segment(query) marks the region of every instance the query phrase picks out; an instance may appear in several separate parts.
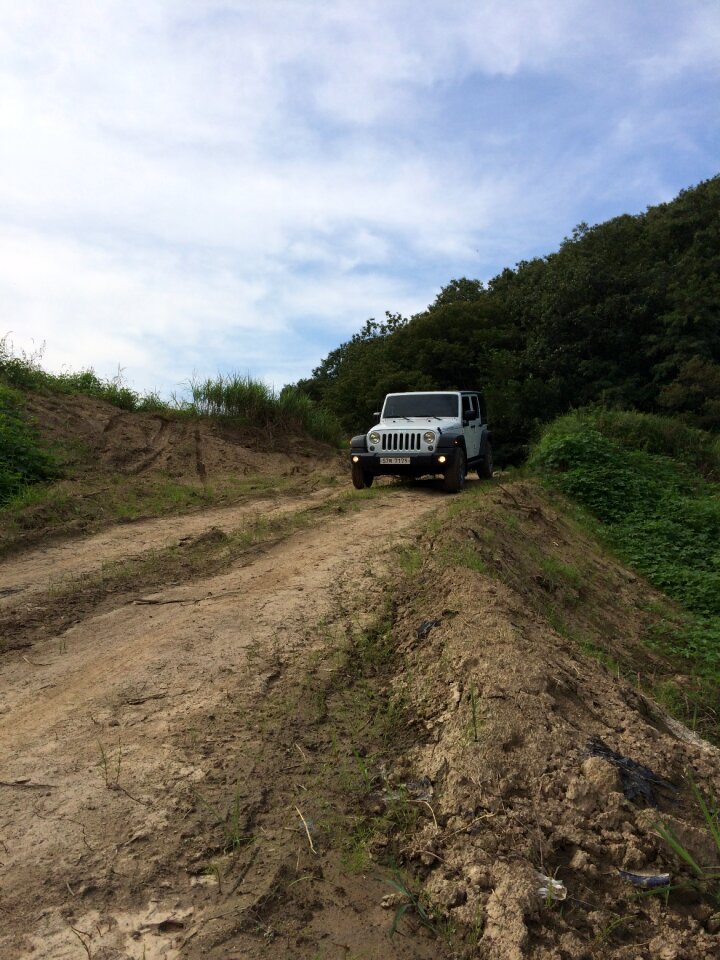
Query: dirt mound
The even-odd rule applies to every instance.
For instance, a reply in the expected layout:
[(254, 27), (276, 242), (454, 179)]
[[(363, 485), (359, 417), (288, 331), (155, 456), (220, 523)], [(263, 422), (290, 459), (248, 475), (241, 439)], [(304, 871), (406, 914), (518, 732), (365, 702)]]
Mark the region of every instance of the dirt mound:
[(45, 541), (52, 536), (72, 536), (102, 529), (116, 523), (191, 512), (236, 503), (249, 495), (305, 492), (347, 477), (347, 464), (340, 452), (291, 428), (283, 433), (239, 427), (209, 419), (193, 419), (181, 414), (126, 412), (93, 397), (31, 392), (26, 395), (27, 410), (45, 441), (51, 444), (66, 476), (49, 486), (31, 488), (26, 502), (0, 515), (0, 554)]
[[(702, 792), (716, 797), (720, 791), (720, 753), (668, 717), (637, 689), (637, 682), (661, 667), (642, 642), (654, 596), (646, 585), (607, 558), (563, 519), (528, 485), (515, 485), (485, 497), (475, 510), (462, 513), (430, 539), (420, 571), (399, 607), (397, 634), (407, 673), (396, 682), (417, 718), (419, 744), (397, 777), (426, 778), (429, 814), (410, 842), (410, 857), (424, 877), (428, 901), (477, 941), (470, 954), (494, 960), (597, 957), (710, 958), (720, 954), (720, 914), (711, 893), (716, 883), (693, 885), (693, 873), (658, 835), (658, 823), (670, 828), (699, 865), (717, 867), (718, 851), (687, 781), (688, 770)], [(656, 876), (667, 873), (681, 889), (662, 898), (646, 895), (622, 872)], [(633, 685), (600, 662), (621, 648), (639, 669)]]
[(306, 437), (238, 427), (206, 419), (191, 419), (178, 414), (129, 412), (120, 410), (104, 401), (90, 397), (53, 394), (29, 393), (26, 398), (27, 407), (45, 440), (69, 446), (71, 461), (79, 473), (115, 472), (133, 476), (157, 471), (176, 479), (196, 479), (202, 482), (231, 473), (244, 475), (266, 471), (274, 472), (318, 463), (318, 455), (327, 455), (331, 449)]

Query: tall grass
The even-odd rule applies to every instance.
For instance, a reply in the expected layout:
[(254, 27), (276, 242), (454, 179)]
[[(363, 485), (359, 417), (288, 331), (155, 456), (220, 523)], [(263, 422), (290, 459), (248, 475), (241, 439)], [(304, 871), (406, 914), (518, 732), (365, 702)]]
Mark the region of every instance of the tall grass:
[(340, 424), (331, 413), (316, 404), (305, 394), (295, 386), (286, 386), (278, 394), (272, 387), (247, 375), (230, 374), (200, 381), (196, 380), (190, 381), (190, 400), (182, 407), (196, 415), (222, 417), (260, 428), (285, 432), (303, 431), (322, 441), (335, 445), (341, 444), (343, 437)]
[(154, 411), (168, 409), (168, 404), (162, 401), (157, 393), (140, 394), (127, 386), (123, 381), (122, 375), (104, 381), (92, 369), (54, 374), (45, 371), (40, 364), (42, 352), (16, 354), (7, 338), (3, 336), (0, 340), (0, 382), (12, 387), (27, 390), (45, 390), (56, 393), (75, 395), (86, 395), (104, 400), (122, 409), (132, 411)]
[(329, 411), (317, 405), (295, 386), (286, 386), (278, 394), (273, 388), (249, 375), (230, 374), (189, 382), (189, 398), (174, 398), (172, 402), (163, 401), (156, 392), (141, 394), (127, 386), (121, 375), (105, 381), (92, 370), (54, 374), (45, 371), (40, 364), (41, 354), (15, 354), (7, 338), (0, 338), (0, 384), (24, 390), (44, 390), (56, 393), (89, 396), (104, 400), (126, 411), (175, 413), (201, 417), (218, 417), (238, 421), (245, 425), (287, 434), (300, 431), (328, 444), (339, 445), (343, 442), (343, 433), (339, 423)]

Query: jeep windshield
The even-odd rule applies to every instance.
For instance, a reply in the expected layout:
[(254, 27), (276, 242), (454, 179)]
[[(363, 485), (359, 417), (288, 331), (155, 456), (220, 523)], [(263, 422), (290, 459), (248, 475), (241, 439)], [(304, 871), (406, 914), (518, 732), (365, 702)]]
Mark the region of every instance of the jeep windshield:
[(457, 394), (449, 393), (433, 393), (419, 394), (388, 395), (383, 410), (383, 419), (396, 418), (451, 417), (459, 417), (459, 399)]

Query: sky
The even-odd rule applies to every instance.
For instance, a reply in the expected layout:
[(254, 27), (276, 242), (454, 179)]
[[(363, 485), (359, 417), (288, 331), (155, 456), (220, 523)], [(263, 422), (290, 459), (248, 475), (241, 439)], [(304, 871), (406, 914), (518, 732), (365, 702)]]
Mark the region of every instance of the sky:
[(238, 371), (280, 386), (309, 375), (322, 358), (372, 317), (420, 312), (453, 277), (488, 279), (521, 260), (553, 252), (579, 221), (593, 223), (672, 199), (680, 190), (720, 173), (720, 1), (712, 0), (131, 0), (0, 0), (0, 331), (18, 351), (41, 352), (43, 366), (56, 372), (92, 367), (104, 378), (119, 374), (138, 391), (181, 392), (188, 379)]

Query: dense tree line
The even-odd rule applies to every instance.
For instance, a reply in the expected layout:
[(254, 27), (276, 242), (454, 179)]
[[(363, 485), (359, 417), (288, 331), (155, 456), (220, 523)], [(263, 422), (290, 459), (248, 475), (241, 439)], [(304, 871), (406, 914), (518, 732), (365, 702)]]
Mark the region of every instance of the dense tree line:
[(349, 432), (367, 429), (384, 394), (390, 391), (479, 387), (485, 391), (497, 445), (506, 460), (520, 460), (539, 425), (572, 408), (592, 404), (682, 415), (697, 426), (720, 429), (720, 175), (683, 192), (671, 203), (652, 207), (639, 216), (624, 215), (595, 226), (579, 225), (557, 252), (504, 270), (487, 285), (465, 278), (451, 281), (425, 311), (409, 319), (389, 313), (384, 321), (369, 320), (358, 333), (330, 353), (300, 387), (336, 414)]

